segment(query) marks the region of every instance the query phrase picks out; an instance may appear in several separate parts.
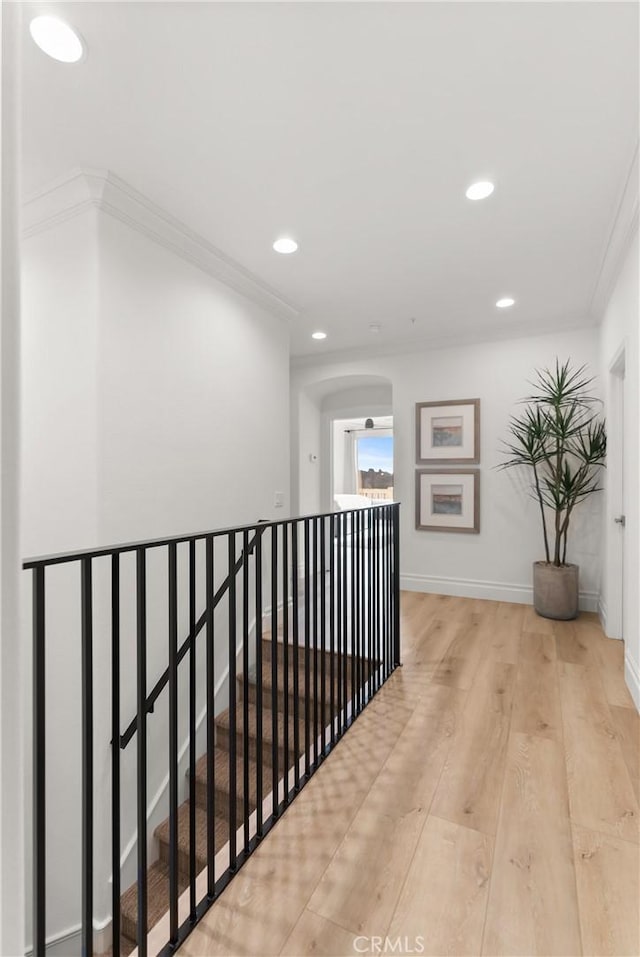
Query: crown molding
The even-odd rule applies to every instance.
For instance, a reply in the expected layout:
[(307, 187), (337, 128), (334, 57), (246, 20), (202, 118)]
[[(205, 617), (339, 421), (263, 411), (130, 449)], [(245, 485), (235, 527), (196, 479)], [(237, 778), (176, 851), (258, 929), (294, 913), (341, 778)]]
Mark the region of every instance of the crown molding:
[(22, 209), (23, 237), (27, 238), (54, 227), (91, 209), (96, 209), (108, 214), (202, 270), (282, 319), (291, 320), (299, 317), (300, 311), (282, 295), (222, 252), (207, 240), (109, 170), (78, 168), (52, 182), (26, 199)]
[(561, 333), (587, 329), (594, 329), (596, 324), (592, 316), (569, 316), (562, 320), (555, 319), (540, 323), (524, 323), (515, 328), (496, 325), (472, 332), (461, 330), (454, 334), (436, 334), (408, 340), (393, 340), (372, 345), (329, 351), (315, 354), (291, 355), (290, 365), (292, 370), (362, 359), (372, 359), (420, 352), (485, 344), (494, 342), (543, 337)]
[(638, 226), (639, 212), (639, 145), (637, 141), (624, 183), (620, 192), (616, 209), (603, 251), (590, 302), (590, 313), (597, 322), (601, 320), (620, 272), (621, 268)]

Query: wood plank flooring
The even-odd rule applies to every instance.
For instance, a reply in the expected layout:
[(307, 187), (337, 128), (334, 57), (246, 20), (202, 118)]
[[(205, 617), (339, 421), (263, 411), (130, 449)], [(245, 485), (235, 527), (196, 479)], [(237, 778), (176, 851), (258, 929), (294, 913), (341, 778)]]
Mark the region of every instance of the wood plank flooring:
[(618, 957), (640, 955), (639, 718), (624, 682), (622, 644), (605, 638), (594, 615), (582, 615), (576, 622), (558, 623), (538, 618), (530, 607), (413, 593), (402, 593), (403, 668), (397, 670), (183, 946), (184, 957), (261, 957), (265, 955), (352, 957), (356, 954), (507, 955)]

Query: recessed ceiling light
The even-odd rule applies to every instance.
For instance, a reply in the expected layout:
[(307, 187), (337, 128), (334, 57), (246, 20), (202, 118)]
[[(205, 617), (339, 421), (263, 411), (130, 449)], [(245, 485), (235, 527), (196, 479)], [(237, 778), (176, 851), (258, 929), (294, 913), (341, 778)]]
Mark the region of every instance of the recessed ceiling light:
[(494, 184), (488, 181), (480, 181), (470, 185), (466, 191), (466, 197), (471, 200), (480, 200), (486, 198), (491, 195), (494, 190)]
[(319, 330), (312, 333), (312, 338), (316, 340), (321, 340), (325, 339), (328, 335), (324, 332)]
[(500, 299), (496, 303), (496, 307), (501, 309), (510, 307), (514, 305), (515, 301), (512, 297), (505, 297)]
[(293, 239), (289, 237), (282, 237), (273, 242), (273, 249), (277, 252), (283, 254), (290, 254), (296, 252), (298, 248), (298, 243)]
[(84, 52), (84, 45), (78, 33), (69, 25), (56, 17), (43, 15), (34, 18), (30, 23), (29, 28), (32, 39), (41, 50), (49, 56), (58, 61), (66, 63), (75, 63), (82, 59)]

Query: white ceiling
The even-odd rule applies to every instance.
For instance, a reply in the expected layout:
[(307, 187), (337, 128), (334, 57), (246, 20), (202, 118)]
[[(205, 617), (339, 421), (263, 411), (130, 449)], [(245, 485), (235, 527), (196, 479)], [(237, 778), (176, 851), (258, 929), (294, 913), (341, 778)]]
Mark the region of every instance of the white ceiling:
[[(299, 308), (300, 318), (292, 321), (292, 350), (296, 355), (400, 343), (452, 335), (470, 338), (592, 319), (592, 299), (610, 231), (638, 140), (638, 6), (634, 3), (85, 3), (23, 4), (23, 186), (26, 195), (78, 165), (110, 169), (183, 221)], [(71, 67), (50, 60), (30, 42), (27, 25), (31, 14), (57, 11), (80, 30), (88, 45), (87, 60)], [(479, 177), (496, 181), (491, 199), (473, 204), (464, 198), (465, 186)], [(271, 241), (285, 232), (299, 239), (299, 253), (286, 257), (272, 252)], [(508, 293), (518, 300), (512, 311), (495, 310), (495, 299)], [(329, 333), (326, 342), (311, 341), (310, 332), (318, 326)], [(376, 337), (369, 330), (370, 322), (382, 325)]]

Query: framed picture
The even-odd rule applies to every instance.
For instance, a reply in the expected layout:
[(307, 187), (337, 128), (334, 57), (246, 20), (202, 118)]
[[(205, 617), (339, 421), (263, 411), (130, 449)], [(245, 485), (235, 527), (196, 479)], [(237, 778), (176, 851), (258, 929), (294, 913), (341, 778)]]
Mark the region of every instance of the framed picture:
[(439, 471), (423, 470), (416, 470), (416, 530), (472, 533), (480, 533), (480, 469), (444, 469)]
[(475, 399), (438, 402), (425, 402), (416, 404), (416, 462), (420, 465), (453, 465), (476, 464), (480, 462), (480, 399)]

